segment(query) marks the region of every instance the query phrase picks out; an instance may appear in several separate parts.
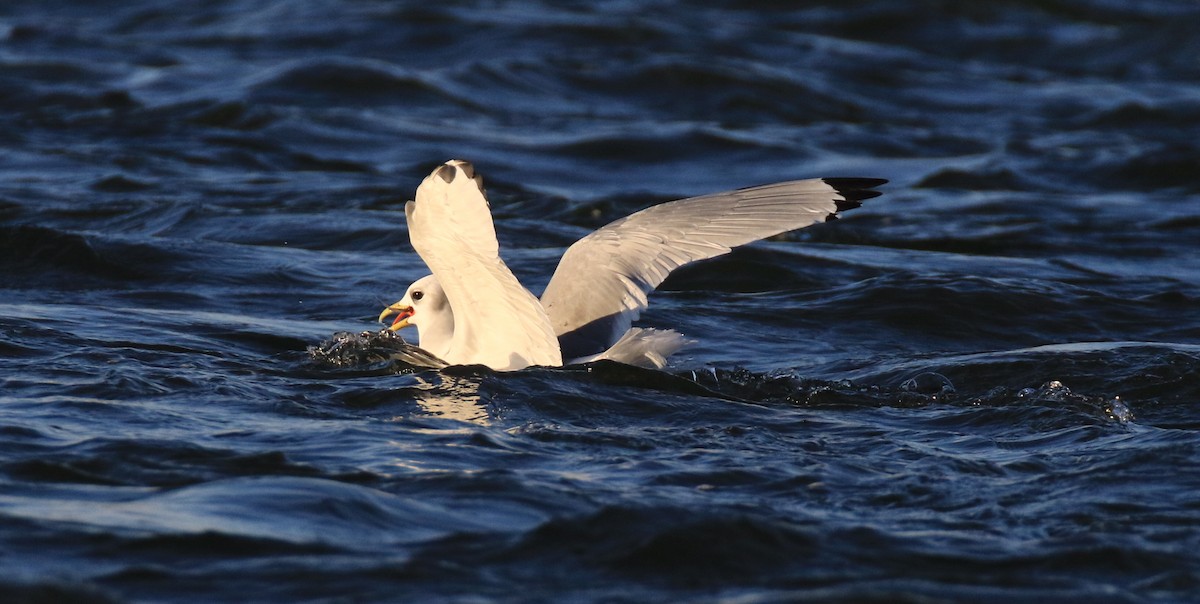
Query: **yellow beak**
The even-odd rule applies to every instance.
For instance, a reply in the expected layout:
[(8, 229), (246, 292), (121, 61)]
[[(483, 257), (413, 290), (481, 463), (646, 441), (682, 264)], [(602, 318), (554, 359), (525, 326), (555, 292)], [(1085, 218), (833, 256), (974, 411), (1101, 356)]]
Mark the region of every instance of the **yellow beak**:
[(384, 319), (393, 314), (397, 315), (391, 326), (387, 327), (388, 331), (395, 332), (410, 325), (409, 318), (413, 316), (414, 312), (413, 307), (396, 303), (386, 308), (379, 316), (378, 321), (382, 323)]

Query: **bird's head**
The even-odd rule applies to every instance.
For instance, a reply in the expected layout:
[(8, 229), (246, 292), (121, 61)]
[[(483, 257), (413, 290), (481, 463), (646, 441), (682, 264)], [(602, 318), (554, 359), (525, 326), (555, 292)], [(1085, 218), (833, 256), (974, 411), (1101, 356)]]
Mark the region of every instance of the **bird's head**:
[(444, 291), (433, 275), (429, 275), (418, 280), (410, 285), (402, 299), (386, 308), (379, 316), (380, 323), (389, 316), (396, 315), (388, 329), (394, 332), (411, 325), (417, 327), (420, 333), (423, 326), (431, 326), (439, 319), (444, 317), (449, 311), (448, 301)]

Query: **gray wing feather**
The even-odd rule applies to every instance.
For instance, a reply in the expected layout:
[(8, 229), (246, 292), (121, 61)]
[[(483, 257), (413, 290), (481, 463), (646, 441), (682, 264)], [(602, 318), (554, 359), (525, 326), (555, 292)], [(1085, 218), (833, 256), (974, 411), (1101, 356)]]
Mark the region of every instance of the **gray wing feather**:
[(791, 181), (685, 199), (654, 206), (614, 222), (586, 236), (568, 248), (540, 300), (557, 334), (564, 357), (579, 357), (604, 351), (624, 335), (647, 305), (647, 295), (665, 280), (669, 273), (682, 265), (728, 253), (733, 248), (834, 217), (838, 211), (860, 206), (860, 201), (880, 194), (869, 189), (887, 182), (880, 179), (830, 179)]

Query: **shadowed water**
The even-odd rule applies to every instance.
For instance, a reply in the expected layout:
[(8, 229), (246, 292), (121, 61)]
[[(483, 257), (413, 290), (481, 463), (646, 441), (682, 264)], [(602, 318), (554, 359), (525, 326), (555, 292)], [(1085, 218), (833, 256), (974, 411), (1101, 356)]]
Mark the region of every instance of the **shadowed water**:
[[(682, 601), (731, 602), (830, 601), (1179, 602), (1200, 592), (1200, 276), (1200, 147), (1194, 134), (1200, 119), (1200, 9), (1185, 1), (1075, 1), (779, 3), (491, 3), (299, 2), (16, 2), (0, 5), (0, 600), (7, 602)], [(473, 366), (439, 369), (373, 319), (426, 270), (409, 246), (401, 207), (431, 168), (452, 157), (470, 160), (485, 178), (504, 257), (529, 288), (540, 293), (567, 245), (594, 229), (658, 201), (816, 175), (888, 178), (883, 196), (828, 222), (676, 271), (653, 296), (640, 324), (679, 330), (692, 340), (661, 373), (608, 363), (497, 373)]]

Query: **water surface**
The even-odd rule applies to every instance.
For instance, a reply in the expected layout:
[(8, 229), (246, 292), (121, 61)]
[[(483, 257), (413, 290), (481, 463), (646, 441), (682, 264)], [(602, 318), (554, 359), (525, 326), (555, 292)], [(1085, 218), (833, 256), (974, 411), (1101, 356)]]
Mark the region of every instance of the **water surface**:
[[(0, 600), (20, 602), (665, 601), (1191, 601), (1200, 590), (1200, 264), (1200, 143), (1200, 8), (1183, 1), (1073, 1), (778, 3), (402, 3), (370, 1), (169, 3), (16, 1), (0, 6)], [(486, 179), (505, 259), (535, 293), (543, 288), (566, 245), (601, 225), (660, 200), (816, 175), (888, 177), (885, 195), (831, 222), (677, 271), (654, 296), (641, 324), (678, 329), (694, 340), (664, 373), (602, 365), (510, 372), (417, 370), (391, 357), (373, 332), (375, 316), (426, 271), (408, 244), (401, 205), (431, 168), (450, 158), (470, 159)], [(341, 337), (355, 357), (313, 356)]]

